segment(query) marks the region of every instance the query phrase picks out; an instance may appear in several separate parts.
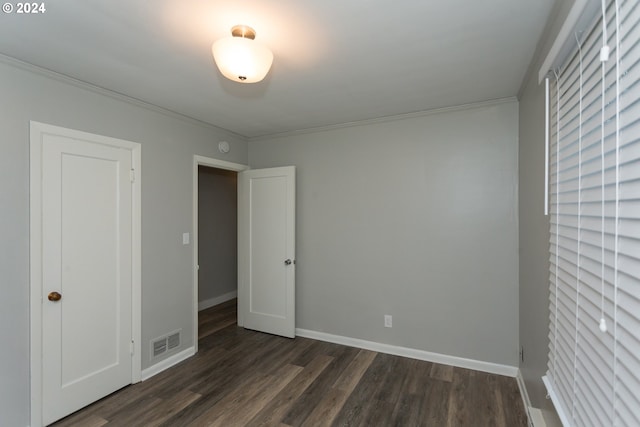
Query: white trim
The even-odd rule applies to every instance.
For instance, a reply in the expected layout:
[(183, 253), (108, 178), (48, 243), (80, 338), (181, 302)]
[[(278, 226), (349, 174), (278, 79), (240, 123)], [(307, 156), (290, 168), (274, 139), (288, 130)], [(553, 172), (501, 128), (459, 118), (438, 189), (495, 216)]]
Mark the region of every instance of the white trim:
[(549, 85), (549, 79), (547, 76), (545, 79), (545, 165), (544, 188), (544, 215), (547, 216), (549, 215), (549, 146), (549, 142), (550, 136), (549, 132), (550, 126), (549, 122), (550, 120), (549, 114), (550, 110), (550, 103), (549, 96), (550, 98)]
[(42, 313), (42, 192), (42, 134), (62, 135), (78, 139), (86, 138), (101, 144), (123, 148), (129, 150), (132, 156), (132, 166), (136, 172), (136, 178), (133, 184), (132, 199), (132, 337), (135, 344), (132, 362), (131, 383), (140, 382), (141, 376), (141, 276), (141, 145), (138, 143), (46, 124), (30, 120), (30, 237), (30, 395), (31, 399), (30, 424), (34, 426), (42, 424)]
[(42, 76), (82, 89), (105, 96), (139, 107), (152, 111), (186, 122), (209, 128), (218, 131), (222, 132), (231, 138), (240, 138), (246, 141), (246, 137), (232, 131), (212, 124), (141, 100), (128, 95), (124, 94), (83, 81), (70, 76), (53, 71), (18, 59), (4, 54), (0, 54), (0, 63), (33, 73)]
[(195, 355), (196, 351), (195, 347), (192, 346), (161, 361), (143, 370), (141, 376), (141, 380), (144, 381), (158, 374)]
[(538, 83), (540, 84), (550, 71), (554, 69), (559, 64), (563, 63), (565, 58), (575, 44), (573, 42), (576, 30), (580, 30), (586, 26), (591, 20), (600, 7), (599, 2), (592, 0), (575, 0), (575, 1), (560, 30), (541, 66), (538, 73)]
[(239, 172), (250, 168), (248, 165), (230, 162), (213, 158), (198, 155), (194, 155), (194, 164), (199, 165), (206, 166), (221, 169)]
[(530, 417), (530, 424), (534, 427), (547, 427), (543, 414), (541, 409), (536, 408), (532, 407), (529, 407)]
[(142, 191), (141, 144), (137, 143), (133, 143), (132, 156), (132, 166), (134, 170), (135, 178), (133, 183), (132, 196), (132, 311), (132, 338), (134, 345), (134, 353), (132, 359), (132, 383), (141, 382), (142, 360), (142, 248)]
[(42, 196), (42, 147), (40, 142), (41, 132), (34, 132), (34, 122), (31, 122), (30, 139), (30, 394), (31, 398), (30, 417), (30, 426), (42, 426), (42, 314), (41, 310), (42, 300)]
[(514, 102), (518, 101), (516, 96), (497, 99), (453, 106), (432, 109), (402, 114), (381, 117), (370, 119), (354, 121), (290, 131), (251, 137), (247, 138), (249, 142), (258, 142), (272, 139), (305, 134), (310, 134), (339, 129), (383, 123), (447, 113), (472, 109), (480, 108)]
[(518, 372), (518, 368), (514, 366), (499, 364), (437, 353), (421, 350), (369, 341), (310, 330), (296, 328), (296, 336), (304, 337), (373, 351), (443, 364), (511, 377), (516, 377)]
[(205, 300), (198, 303), (198, 312), (215, 306), (236, 298), (237, 298), (237, 291), (233, 291), (223, 295)]
[(571, 426), (569, 419), (565, 413), (562, 406), (560, 401), (550, 381), (549, 377), (546, 375), (542, 377), (542, 379), (545, 386), (548, 394), (551, 399), (556, 410), (557, 414), (560, 419), (563, 426), (567, 427)]
[[(206, 166), (221, 169), (239, 172), (249, 169), (249, 165), (240, 164), (198, 155), (193, 155), (192, 184), (193, 191), (192, 196), (192, 223), (193, 237), (192, 241), (193, 249), (193, 277), (192, 281), (193, 285), (192, 289), (193, 311), (192, 321), (194, 352), (198, 352), (198, 311), (200, 311), (198, 297), (198, 271), (199, 267), (198, 262), (198, 197), (199, 193), (198, 186), (198, 165)], [(240, 310), (238, 310), (238, 325), (242, 326), (240, 315)]]
[(525, 408), (528, 420), (528, 425), (531, 427), (542, 427), (534, 422), (531, 410), (536, 408), (532, 408), (529, 396), (527, 391), (525, 382), (520, 369), (518, 370), (516, 378), (522, 399), (524, 407)]

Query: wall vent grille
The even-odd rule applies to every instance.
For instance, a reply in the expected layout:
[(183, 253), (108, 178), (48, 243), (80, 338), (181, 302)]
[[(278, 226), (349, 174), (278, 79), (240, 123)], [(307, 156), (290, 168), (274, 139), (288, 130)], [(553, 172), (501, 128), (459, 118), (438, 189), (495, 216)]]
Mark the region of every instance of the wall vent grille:
[(163, 354), (176, 348), (180, 347), (181, 343), (181, 329), (162, 336), (155, 339), (151, 341), (151, 359), (158, 357)]
[(180, 346), (180, 332), (177, 332), (172, 334), (167, 337), (168, 349), (169, 350), (171, 350)]
[(166, 338), (162, 338), (152, 342), (153, 351), (152, 353), (152, 357), (156, 357), (162, 354), (167, 351), (167, 342)]

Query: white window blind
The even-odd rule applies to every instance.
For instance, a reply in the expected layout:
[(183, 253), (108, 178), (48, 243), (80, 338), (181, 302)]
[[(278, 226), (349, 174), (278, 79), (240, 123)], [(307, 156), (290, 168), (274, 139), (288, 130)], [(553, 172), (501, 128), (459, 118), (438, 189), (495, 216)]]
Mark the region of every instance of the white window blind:
[[(549, 167), (550, 241), (550, 317), (548, 370), (544, 382), (565, 426), (640, 426), (640, 2), (636, 0), (617, 0), (604, 3), (604, 28), (602, 11), (587, 29), (575, 35), (575, 50), (560, 68), (549, 73), (550, 125)], [(604, 37), (610, 52), (608, 61), (600, 61)]]

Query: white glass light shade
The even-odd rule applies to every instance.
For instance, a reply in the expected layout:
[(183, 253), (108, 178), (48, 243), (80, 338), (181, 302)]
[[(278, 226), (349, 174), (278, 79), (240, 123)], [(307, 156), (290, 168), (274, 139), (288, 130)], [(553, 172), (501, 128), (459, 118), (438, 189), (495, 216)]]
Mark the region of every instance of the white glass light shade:
[(237, 82), (246, 83), (254, 83), (263, 80), (272, 65), (273, 59), (273, 54), (269, 49), (251, 39), (240, 37), (226, 37), (215, 42), (212, 47), (212, 52), (217, 66), (222, 74), (229, 79)]

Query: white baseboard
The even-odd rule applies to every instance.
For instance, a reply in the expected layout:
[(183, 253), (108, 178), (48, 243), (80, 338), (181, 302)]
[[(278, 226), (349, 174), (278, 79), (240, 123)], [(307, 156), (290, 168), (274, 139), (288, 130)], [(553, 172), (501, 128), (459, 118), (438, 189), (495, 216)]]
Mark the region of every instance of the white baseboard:
[(198, 302), (198, 311), (201, 311), (219, 304), (223, 303), (232, 299), (237, 298), (237, 291), (233, 291), (222, 295), (217, 297), (212, 298), (202, 301)]
[(196, 354), (195, 347), (192, 346), (157, 363), (143, 370), (141, 376), (141, 380), (144, 381), (156, 375), (186, 359)]
[(421, 360), (443, 364), (490, 373), (512, 377), (516, 377), (518, 372), (518, 368), (513, 366), (498, 364), (453, 356), (436, 353), (415, 349), (380, 343), (347, 337), (309, 330), (296, 328), (296, 335), (303, 337), (364, 349)]
[(531, 407), (529, 407), (530, 422), (533, 427), (547, 427), (547, 425), (544, 418), (541, 410), (537, 408)]
[(544, 418), (540, 409), (532, 407), (524, 379), (519, 368), (518, 370), (517, 377), (516, 377), (518, 385), (523, 402), (527, 415), (528, 419), (528, 423), (530, 427), (546, 427), (546, 422), (545, 424)]
[(516, 378), (519, 389), (522, 399), (524, 407), (526, 411), (528, 422), (529, 427), (538, 427), (533, 421), (531, 411), (531, 405), (530, 401), (524, 380), (521, 372), (519, 368)]

